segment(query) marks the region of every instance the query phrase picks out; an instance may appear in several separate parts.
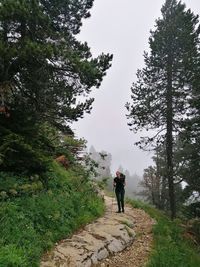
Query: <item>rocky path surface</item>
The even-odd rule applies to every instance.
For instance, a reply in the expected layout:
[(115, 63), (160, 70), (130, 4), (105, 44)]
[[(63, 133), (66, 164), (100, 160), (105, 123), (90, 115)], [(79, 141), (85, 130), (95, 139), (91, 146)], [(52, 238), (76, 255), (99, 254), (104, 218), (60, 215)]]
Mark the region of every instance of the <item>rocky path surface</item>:
[(105, 196), (106, 211), (105, 215), (87, 226), (79, 232), (75, 234), (69, 239), (63, 240), (55, 246), (53, 250), (46, 254), (42, 259), (40, 267), (91, 267), (95, 266), (102, 267), (143, 267), (147, 261), (152, 245), (152, 226), (154, 222), (145, 212), (139, 209), (134, 209), (128, 205), (126, 208), (125, 213), (115, 213), (116, 207), (116, 202), (112, 198)]

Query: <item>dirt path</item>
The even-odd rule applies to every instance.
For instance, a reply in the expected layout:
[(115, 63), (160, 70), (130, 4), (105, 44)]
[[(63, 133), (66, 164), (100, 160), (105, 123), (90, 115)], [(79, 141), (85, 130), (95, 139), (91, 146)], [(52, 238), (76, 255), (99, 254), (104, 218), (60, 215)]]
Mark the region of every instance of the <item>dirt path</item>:
[(106, 211), (105, 215), (91, 224), (87, 225), (84, 229), (74, 235), (69, 239), (62, 240), (53, 250), (44, 256), (41, 262), (41, 267), (91, 267), (95, 266), (102, 267), (144, 267), (150, 253), (152, 244), (152, 226), (155, 222), (143, 211), (138, 209), (134, 209), (130, 206), (126, 206), (125, 213), (115, 213), (116, 207), (116, 202), (111, 197), (105, 197)]

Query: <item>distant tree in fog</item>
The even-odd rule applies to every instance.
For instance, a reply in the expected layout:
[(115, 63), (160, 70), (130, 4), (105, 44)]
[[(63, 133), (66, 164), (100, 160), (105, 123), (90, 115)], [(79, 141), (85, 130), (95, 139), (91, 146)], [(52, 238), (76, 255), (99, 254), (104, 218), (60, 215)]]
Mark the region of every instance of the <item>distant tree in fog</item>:
[(91, 146), (89, 150), (89, 154), (92, 160), (94, 160), (98, 165), (97, 170), (96, 168), (97, 174), (97, 179), (101, 179), (105, 177), (111, 177), (111, 169), (110, 171), (111, 166), (111, 162), (112, 158), (111, 154), (106, 152), (106, 151), (97, 152), (93, 146)]

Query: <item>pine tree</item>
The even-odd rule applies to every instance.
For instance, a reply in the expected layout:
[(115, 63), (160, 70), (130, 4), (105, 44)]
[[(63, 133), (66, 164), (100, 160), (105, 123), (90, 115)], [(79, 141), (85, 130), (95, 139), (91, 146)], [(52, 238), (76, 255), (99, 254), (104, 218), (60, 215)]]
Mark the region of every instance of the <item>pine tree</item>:
[[(99, 87), (112, 59), (112, 55), (101, 54), (97, 58), (93, 58), (88, 45), (77, 40), (76, 36), (79, 32), (82, 24), (82, 20), (90, 16), (89, 11), (93, 4), (93, 0), (0, 0), (0, 168), (5, 171), (12, 170), (7, 162), (12, 162), (12, 167), (17, 162), (14, 171), (20, 171), (26, 169), (25, 158), (35, 161), (36, 170), (44, 153), (48, 156), (52, 154), (53, 146), (40, 133), (41, 125), (46, 123), (59, 131), (72, 134), (69, 123), (83, 117), (85, 112), (90, 112), (92, 103), (94, 99), (89, 97), (91, 90)], [(45, 170), (44, 165), (40, 170)]]
[[(179, 153), (183, 163), (183, 167), (181, 171), (181, 175), (186, 183), (185, 192), (185, 197), (188, 198), (194, 195), (196, 199), (196, 205), (198, 205), (200, 194), (200, 153), (199, 155), (200, 147), (200, 40), (199, 43), (199, 53), (197, 61), (197, 66), (195, 75), (195, 79), (193, 80), (192, 95), (190, 101), (189, 100), (190, 105), (190, 109), (189, 116), (185, 119), (183, 123), (185, 131), (181, 133), (180, 138), (183, 144)], [(200, 33), (200, 26), (197, 31)]]
[[(156, 148), (154, 156), (152, 157), (154, 164), (150, 166), (144, 170), (143, 178), (140, 184), (141, 184), (143, 190), (139, 194), (140, 196), (144, 196), (150, 203), (154, 205), (159, 209), (164, 210), (168, 212), (170, 208), (169, 197), (169, 188), (166, 175), (167, 166), (166, 161), (166, 146), (160, 146)], [(176, 198), (176, 202), (177, 210), (179, 210), (182, 205), (183, 197), (183, 191), (181, 183), (183, 180), (181, 175), (182, 173), (182, 165), (180, 165), (181, 161), (179, 156), (180, 150), (179, 144), (177, 141), (175, 144), (175, 151), (173, 159), (174, 171), (174, 176), (175, 180), (174, 187)]]
[(79, 96), (88, 96), (92, 87), (99, 87), (103, 77), (110, 66), (110, 61), (112, 56), (103, 54), (93, 59), (88, 44), (79, 42), (75, 37), (77, 33), (79, 33), (83, 18), (89, 17), (89, 10), (92, 6), (93, 0), (18, 0), (0, 0), (0, 92), (3, 99), (2, 104), (6, 106), (9, 110), (9, 115), (14, 116), (19, 114), (25, 116), (27, 112), (29, 118), (33, 116), (35, 120), (42, 120), (47, 121), (61, 128), (65, 126), (67, 122), (83, 117), (84, 112), (90, 112), (92, 103), (94, 99), (87, 99), (81, 103)]
[(158, 176), (156, 172), (156, 168), (152, 166), (150, 166), (144, 170), (143, 178), (140, 184), (144, 189), (143, 193), (146, 197), (147, 200), (152, 204), (159, 208), (160, 200), (160, 190), (161, 186), (160, 181), (161, 183), (160, 176)]
[(197, 48), (198, 42), (198, 30), (197, 32), (198, 17), (193, 14), (190, 9), (187, 11), (185, 5), (175, 0), (166, 0), (161, 10), (163, 18), (159, 18), (156, 22), (155, 30), (151, 31), (151, 35), (149, 39), (150, 53), (144, 53), (145, 66), (142, 70), (138, 70), (137, 75), (137, 82), (133, 84), (131, 89), (132, 93), (132, 103), (126, 105), (129, 112), (127, 116), (130, 121), (129, 125), (133, 131), (137, 131), (141, 129), (152, 130), (158, 130), (154, 136), (144, 137), (137, 144), (144, 148), (145, 145), (150, 144), (155, 141), (166, 145), (167, 172), (171, 215), (172, 220), (176, 215), (174, 185), (173, 152), (174, 137), (181, 129), (184, 116), (189, 108), (189, 102), (188, 100), (191, 96), (191, 90), (196, 68), (198, 52)]

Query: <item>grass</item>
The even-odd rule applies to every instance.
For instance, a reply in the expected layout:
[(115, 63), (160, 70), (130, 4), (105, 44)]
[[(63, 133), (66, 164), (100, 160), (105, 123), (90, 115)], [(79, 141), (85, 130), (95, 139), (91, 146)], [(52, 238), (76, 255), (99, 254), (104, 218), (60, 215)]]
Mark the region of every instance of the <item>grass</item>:
[(153, 226), (154, 245), (153, 250), (148, 263), (146, 267), (195, 267), (200, 266), (200, 256), (198, 252), (196, 247), (184, 237), (184, 233), (179, 221), (177, 220), (172, 222), (170, 219), (161, 212), (150, 206), (139, 201), (130, 200), (128, 201), (134, 208), (139, 208), (144, 210), (153, 218), (158, 222)]
[(79, 167), (74, 168), (66, 171), (61, 167), (53, 163), (51, 170), (48, 174), (49, 184), (48, 189), (35, 194), (27, 194), (17, 197), (10, 198), (0, 202), (0, 267), (38, 267), (41, 255), (47, 250), (53, 247), (56, 241), (69, 236), (76, 230), (100, 215), (104, 212), (104, 203), (96, 195), (88, 179), (85, 175), (83, 170)]
[(129, 228), (133, 228), (134, 224), (133, 226), (133, 223), (130, 222), (125, 220), (123, 220), (119, 222), (121, 222), (121, 223), (129, 227)]

